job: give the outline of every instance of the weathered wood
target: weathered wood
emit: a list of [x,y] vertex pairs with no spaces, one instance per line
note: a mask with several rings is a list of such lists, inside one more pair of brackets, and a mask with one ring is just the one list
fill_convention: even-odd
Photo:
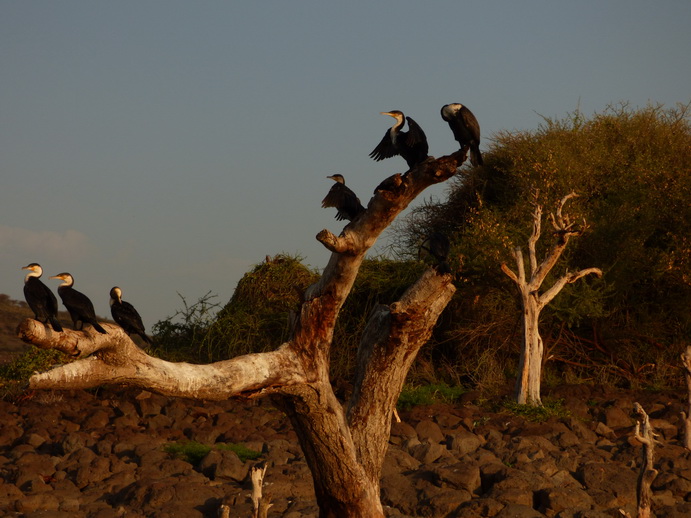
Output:
[[532,231],[528,241],[528,250],[530,273],[526,275],[523,252],[520,247],[514,249],[513,254],[516,265],[516,273],[505,264],[501,264],[502,271],[515,283],[523,312],[522,319],[522,346],[514,395],[516,402],[522,404],[541,405],[540,385],[544,351],[544,344],[539,332],[539,319],[541,311],[567,284],[572,283],[589,274],[602,275],[602,271],[597,268],[590,268],[571,273],[567,272],[554,283],[551,288],[540,294],[539,290],[547,276],[557,263],[568,243],[571,236],[578,235],[584,230],[574,228],[574,223],[562,212],[566,202],[577,195],[573,192],[562,198],[555,213],[549,214],[555,233],[555,240],[542,261],[538,262],[536,247],[542,233],[542,207],[538,204],[534,210]]
[[330,353],[334,327],[340,310],[351,289],[366,253],[397,215],[428,186],[444,181],[453,176],[467,156],[461,151],[439,159],[429,158],[406,173],[395,175],[381,183],[363,214],[347,225],[338,236],[327,230],[320,231],[316,239],[333,253],[319,281],[307,289],[290,340],[271,352],[247,355],[208,365],[173,363],[151,357],[135,345],[124,332],[115,326],[106,324],[107,336],[87,330],[57,333],[32,320],[24,321],[17,330],[21,338],[40,347],[57,349],[79,358],[76,362],[30,377],[31,388],[62,389],[95,387],[106,383],[143,387],[163,394],[217,400],[239,395],[251,397],[269,395],[291,420],[312,473],[321,517],[384,518],[379,493],[379,478],[390,427],[391,416],[406,375],[419,349],[428,340],[435,322],[455,291],[451,277],[429,269],[406,292],[398,303],[375,309],[360,344],[354,392],[345,410],[334,394],[329,377]]
[[651,485],[659,472],[654,468],[654,448],[655,442],[654,435],[654,431],[651,425],[647,414],[639,403],[634,404],[634,410],[640,417],[635,429],[635,438],[642,443],[641,465],[637,483],[637,491],[638,511],[637,518],[650,518],[651,514],[652,494]]

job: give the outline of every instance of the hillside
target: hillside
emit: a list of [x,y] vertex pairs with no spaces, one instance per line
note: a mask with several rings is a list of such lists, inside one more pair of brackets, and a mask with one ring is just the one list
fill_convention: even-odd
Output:
[[[0,294],[0,363],[4,363],[8,362],[21,353],[27,350],[30,346],[21,341],[17,336],[16,331],[17,326],[22,319],[27,318],[33,318],[33,314],[26,302],[14,300],[5,294]],[[59,311],[59,319],[63,325],[71,326],[71,320],[67,311]],[[99,320],[111,322],[111,320],[99,317]]]

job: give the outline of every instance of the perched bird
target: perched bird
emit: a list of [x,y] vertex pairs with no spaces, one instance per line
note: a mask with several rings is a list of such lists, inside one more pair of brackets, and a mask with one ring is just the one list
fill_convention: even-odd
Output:
[[333,207],[337,209],[336,219],[340,221],[346,219],[350,221],[354,220],[358,215],[365,211],[365,209],[356,195],[350,188],[345,185],[344,178],[340,173],[325,177],[336,182],[331,188],[323,200],[321,206],[324,208]]
[[469,145],[471,164],[474,166],[483,165],[483,161],[481,153],[479,149],[480,137],[480,126],[474,114],[464,105],[458,103],[446,104],[441,109],[441,115],[444,120],[447,121],[453,133],[455,139],[460,144],[461,148]]
[[450,247],[450,242],[447,236],[440,232],[432,232],[419,247],[418,256],[421,257],[425,251],[434,258],[437,262],[436,268],[438,272],[442,274],[447,273],[451,273],[451,269],[448,263],[448,258]]
[[[396,123],[387,131],[381,141],[369,155],[373,159],[378,161],[398,155],[402,156],[406,161],[409,168],[411,168],[425,160],[428,155],[428,145],[425,133],[417,123],[410,117],[405,117],[401,111],[396,110],[389,112],[381,112],[382,115],[388,115],[396,119]],[[408,132],[400,131],[407,119],[408,125]]]
[[42,267],[37,263],[32,263],[22,268],[24,270],[30,270],[24,280],[24,295],[27,303],[34,313],[35,319],[43,323],[50,322],[52,329],[58,332],[62,332],[62,327],[57,318],[58,308],[57,299],[53,293],[40,279],[43,272]]
[[111,314],[116,323],[122,327],[129,335],[135,334],[140,336],[148,345],[152,345],[151,339],[146,335],[144,326],[141,317],[134,307],[128,302],[122,300],[122,290],[116,286],[110,290],[110,303]]
[[108,334],[96,320],[95,311],[92,303],[87,296],[73,288],[74,280],[71,274],[67,273],[63,273],[50,277],[50,279],[60,279],[64,281],[58,288],[58,293],[64,305],[68,311],[72,319],[75,330],[81,330],[84,323],[90,323],[99,333]]

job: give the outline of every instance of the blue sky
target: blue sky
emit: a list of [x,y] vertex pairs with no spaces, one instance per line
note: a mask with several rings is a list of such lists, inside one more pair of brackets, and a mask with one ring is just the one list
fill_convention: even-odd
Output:
[[[22,299],[22,265],[39,261],[49,276],[68,270],[76,279],[75,287],[90,296],[99,314],[108,316],[108,291],[116,284],[139,310],[147,327],[182,307],[178,292],[191,302],[211,290],[225,304],[244,272],[269,254],[299,254],[313,267],[323,268],[329,255],[313,237],[324,227],[338,233],[343,226],[319,203],[332,184],[325,176],[340,172],[366,205],[373,188],[388,175],[406,170],[400,157],[376,163],[367,157],[394,120],[378,113],[399,108],[424,128],[434,157],[454,152],[456,144],[438,109],[446,103],[460,102],[470,107],[481,123],[485,150],[497,131],[535,129],[543,116],[560,117],[578,107],[588,116],[622,100],[641,107],[651,102],[670,106],[691,101],[690,31],[691,1],[509,1],[261,2],[141,0],[21,1],[0,0],[0,179],[0,292]],[[426,194],[443,199],[445,187],[436,186]],[[59,282],[43,279],[54,289]]]

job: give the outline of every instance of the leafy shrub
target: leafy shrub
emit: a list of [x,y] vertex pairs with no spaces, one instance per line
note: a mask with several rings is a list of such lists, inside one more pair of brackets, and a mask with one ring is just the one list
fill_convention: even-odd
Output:
[[404,386],[397,403],[398,408],[403,410],[422,405],[430,405],[436,403],[454,403],[466,390],[460,386],[450,386],[445,383],[438,383],[416,386]]
[[203,444],[196,441],[185,441],[165,445],[163,449],[165,452],[182,459],[193,465],[199,464],[204,457],[213,449],[232,451],[236,453],[242,462],[249,460],[255,460],[261,456],[261,453],[251,449],[241,444],[231,443],[218,443],[212,446]]

